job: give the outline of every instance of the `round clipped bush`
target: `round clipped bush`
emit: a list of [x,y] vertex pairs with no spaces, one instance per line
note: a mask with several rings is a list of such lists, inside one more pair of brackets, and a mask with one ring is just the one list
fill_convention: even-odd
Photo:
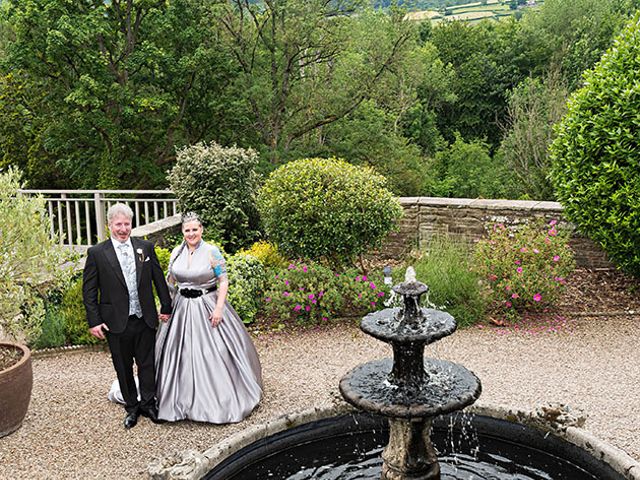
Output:
[[557,137],[551,146],[552,162],[552,177],[559,201],[563,204],[567,217],[577,225],[579,230],[599,243],[615,263],[636,276],[640,275],[640,164],[638,154],[640,150],[640,17],[636,16],[635,20],[619,35],[614,44],[592,71],[587,72],[584,77],[584,87],[574,93],[568,105],[568,113],[556,127]]
[[336,265],[352,262],[355,257],[380,244],[386,235],[395,228],[403,212],[400,204],[386,187],[386,179],[367,167],[358,167],[336,158],[326,159],[313,158],[294,161],[282,166],[272,173],[259,193],[258,206],[266,232],[282,252],[292,257],[301,257],[317,260],[324,258]]
[[235,147],[226,148],[214,143],[199,143],[178,150],[176,163],[168,177],[171,188],[179,200],[179,208],[181,212],[196,211],[205,225],[215,237],[220,239],[226,248],[233,251],[250,243],[255,237],[259,221],[255,203],[255,199],[258,187],[258,176],[255,170],[259,158],[254,150]]

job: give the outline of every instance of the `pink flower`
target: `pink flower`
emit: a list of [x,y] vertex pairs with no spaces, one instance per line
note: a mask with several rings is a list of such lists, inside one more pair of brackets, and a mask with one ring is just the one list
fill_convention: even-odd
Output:
[[289,281],[285,279],[284,282],[286,286],[289,286],[290,282]]
[[312,293],[308,295],[309,300],[310,299],[314,299],[315,297],[316,296]]
[[367,281],[367,277],[363,275],[362,277],[362,281],[366,281],[365,282]]
[[270,302],[272,300],[271,297],[266,297],[265,300],[266,302]]
[[305,266],[302,267],[303,272],[305,272],[305,274],[308,270],[309,269]]
[[540,253],[538,249],[534,248],[533,251],[536,255],[537,254]]
[[299,291],[304,291],[304,287],[299,287]]
[[328,318],[326,317],[322,317],[322,321],[328,321]]
[[550,221],[549,224],[551,226],[553,226],[557,224],[557,220],[554,219]]
[[558,236],[557,235],[557,230],[555,228],[551,228],[548,232],[548,235],[552,237]]
[[290,292],[286,291],[284,291],[283,294],[284,297],[286,297],[290,296]]
[[315,299],[311,300],[311,302],[312,304],[316,304],[318,302],[316,301],[318,300]]
[[510,291],[511,290],[511,286],[507,285],[505,288],[506,291]]
[[291,270],[296,268],[295,264],[291,263],[290,265],[289,263],[288,269]]
[[516,269],[517,273],[521,273],[523,272],[523,268],[521,267],[519,267]]
[[311,308],[308,304],[306,307],[305,305],[305,309],[308,313],[311,309]]
[[359,277],[358,275],[355,279],[356,282],[359,282],[361,279],[360,275]]
[[376,304],[376,302],[374,301],[369,302],[371,303],[371,306],[375,306]]
[[559,255],[555,255],[553,258],[554,263],[555,262],[558,262],[560,260],[560,256]]
[[362,293],[359,293],[358,296],[359,299],[363,298],[362,297]]
[[526,247],[522,247],[521,249],[520,247],[520,251],[521,253],[525,253],[527,252],[527,248]]
[[505,305],[507,308],[511,308],[512,307],[512,303],[510,301],[506,301],[505,304]]
[[296,312],[301,310],[302,308],[302,306],[298,304],[293,308],[294,312],[295,310]]
[[519,294],[517,293],[513,293],[511,296],[512,299],[516,299],[519,298]]
[[371,289],[376,289],[376,285],[372,282],[371,281],[369,285]]
[[498,277],[494,274],[490,274],[488,277],[489,281],[496,281]]
[[537,293],[533,295],[533,300],[536,302],[540,302],[542,298],[542,295],[539,293]]
[[324,296],[324,291],[321,291],[318,293],[318,297],[320,297]]
[[383,297],[385,294],[385,292],[381,292],[383,291],[377,293],[378,298],[379,297]]
[[521,265],[521,260],[515,260],[515,262],[513,262],[517,265]]

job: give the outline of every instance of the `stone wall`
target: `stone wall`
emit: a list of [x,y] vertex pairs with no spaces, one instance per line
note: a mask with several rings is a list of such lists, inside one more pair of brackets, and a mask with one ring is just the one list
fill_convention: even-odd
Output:
[[[436,198],[428,197],[405,197],[400,199],[405,214],[400,223],[400,231],[390,235],[380,253],[391,258],[398,258],[417,247],[426,249],[434,235],[445,234],[467,241],[472,242],[483,237],[495,223],[501,223],[509,227],[516,227],[531,218],[543,218],[549,221],[553,219],[558,220],[560,228],[565,227],[575,230],[572,225],[565,220],[562,213],[563,207],[556,202]],[[608,261],[604,252],[590,240],[574,232],[571,242],[578,266],[592,269],[612,268],[612,264]]]

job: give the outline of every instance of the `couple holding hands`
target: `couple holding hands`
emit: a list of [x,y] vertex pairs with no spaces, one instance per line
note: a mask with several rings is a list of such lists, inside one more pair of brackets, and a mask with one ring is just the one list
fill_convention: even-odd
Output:
[[[125,404],[126,414],[123,425],[128,429],[136,425],[141,414],[155,422],[189,420],[219,424],[238,422],[247,416],[259,403],[262,393],[261,367],[256,350],[240,318],[226,300],[228,283],[224,259],[218,249],[202,240],[203,227],[197,216],[191,213],[183,216],[182,229],[184,240],[171,254],[166,280],[151,242],[131,237],[133,212],[126,204],[116,203],[106,212],[111,238],[89,249],[83,275],[83,299],[91,334],[108,342],[120,390],[116,396]],[[153,285],[160,300],[161,312],[157,313],[153,290]],[[134,360],[137,367],[138,387],[134,374]]]

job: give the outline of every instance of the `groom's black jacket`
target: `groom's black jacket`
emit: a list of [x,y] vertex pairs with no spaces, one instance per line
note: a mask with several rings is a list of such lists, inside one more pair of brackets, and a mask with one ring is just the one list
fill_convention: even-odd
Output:
[[[129,295],[125,280],[111,238],[89,249],[83,275],[83,297],[89,326],[93,327],[105,323],[112,333],[121,333],[125,330],[129,314]],[[138,293],[144,320],[149,327],[155,329],[159,322],[153,292],[152,283],[154,284],[161,303],[161,313],[171,313],[171,300],[162,269],[160,265],[151,242],[131,237],[135,260]]]

